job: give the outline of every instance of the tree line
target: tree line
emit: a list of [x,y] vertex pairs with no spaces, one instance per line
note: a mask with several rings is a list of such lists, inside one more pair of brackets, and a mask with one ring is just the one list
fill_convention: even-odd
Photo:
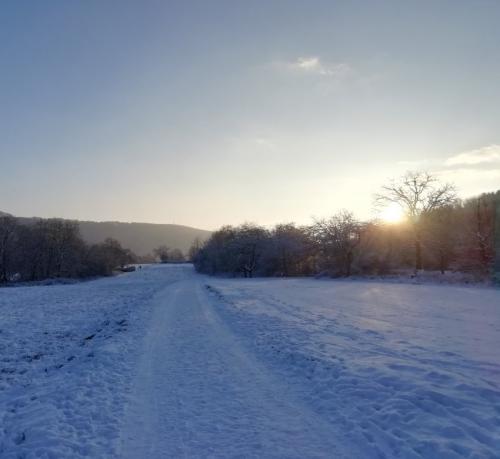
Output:
[[85,243],[80,235],[78,223],[59,219],[39,219],[31,224],[22,224],[13,216],[0,216],[0,283],[15,281],[36,281],[51,278],[78,278],[110,275],[117,268],[122,267],[135,261],[135,256],[130,250],[123,248],[118,241],[108,238],[104,242],[90,245]]
[[161,245],[153,250],[153,255],[149,255],[148,258],[154,261],[158,260],[161,263],[181,263],[186,261],[185,257],[181,250],[177,248],[171,248],[165,245]]
[[484,194],[464,201],[457,198],[454,186],[440,183],[434,176],[424,172],[410,172],[385,186],[374,198],[375,205],[381,208],[391,205],[398,206],[404,217],[399,223],[390,223],[379,220],[364,222],[357,220],[351,212],[343,210],[329,218],[314,221],[311,225],[299,226],[292,223],[280,224],[271,229],[248,223],[238,226],[225,226],[214,232],[206,242],[194,244],[190,251],[190,256],[197,270],[203,273],[250,277],[257,276],[304,276],[322,274],[336,277],[354,274],[367,275],[382,275],[410,269],[416,272],[423,270],[439,270],[442,274],[449,270],[468,272],[480,277],[490,276],[495,257],[495,208],[500,196],[500,192]]

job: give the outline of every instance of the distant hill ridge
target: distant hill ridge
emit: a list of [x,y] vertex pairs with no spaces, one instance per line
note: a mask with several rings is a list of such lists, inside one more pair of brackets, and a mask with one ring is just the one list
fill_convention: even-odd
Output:
[[[165,245],[173,249],[178,248],[186,254],[195,239],[205,240],[211,235],[210,231],[204,230],[182,225],[172,224],[134,223],[116,222],[112,221],[102,222],[70,220],[79,223],[80,231],[83,239],[89,243],[95,243],[104,241],[108,237],[116,239],[125,247],[130,249],[138,255],[146,255],[151,253],[157,247],[161,245]],[[21,222],[30,223],[38,217],[17,217]],[[10,214],[0,211],[0,216],[9,216]]]

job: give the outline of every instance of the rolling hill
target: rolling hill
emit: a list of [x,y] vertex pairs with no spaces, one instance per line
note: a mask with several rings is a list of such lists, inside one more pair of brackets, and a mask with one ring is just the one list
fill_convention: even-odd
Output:
[[[161,245],[165,245],[173,249],[177,248],[186,254],[193,241],[197,238],[203,241],[208,238],[211,232],[209,231],[181,225],[171,224],[108,222],[78,221],[81,234],[84,240],[89,243],[95,243],[104,241],[108,237],[116,239],[125,247],[130,249],[138,255],[146,255],[152,253],[153,249]],[[37,218],[17,217],[21,223],[29,223]],[[0,216],[4,216],[11,215],[0,211]]]
[[138,255],[145,255],[152,253],[153,249],[161,245],[179,249],[184,253],[188,251],[193,242],[196,238],[203,240],[207,239],[211,233],[210,231],[195,228],[181,225],[169,224],[134,223],[112,222],[103,222],[81,221],[79,222],[81,234],[84,240],[90,243],[100,242],[109,237],[116,239],[125,247],[129,248]]

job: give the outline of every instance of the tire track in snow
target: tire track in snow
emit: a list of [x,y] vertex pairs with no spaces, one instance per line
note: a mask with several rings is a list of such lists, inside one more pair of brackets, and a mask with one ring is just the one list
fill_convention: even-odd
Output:
[[132,393],[128,414],[122,434],[122,454],[124,458],[197,457],[239,457],[296,458],[345,457],[340,451],[339,440],[332,426],[317,416],[291,394],[286,384],[260,363],[256,359],[223,324],[214,311],[199,280],[193,277],[169,287],[155,298],[155,311],[150,330],[145,340],[142,359]]

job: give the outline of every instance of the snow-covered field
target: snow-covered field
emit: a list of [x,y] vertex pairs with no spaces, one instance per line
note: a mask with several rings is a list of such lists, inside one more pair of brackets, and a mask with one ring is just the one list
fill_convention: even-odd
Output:
[[84,458],[243,457],[500,458],[500,289],[304,279],[215,279],[196,275],[189,265],[159,265],[113,278],[77,284],[0,289],[0,458]]
[[119,441],[120,428],[140,343],[152,312],[152,300],[156,293],[185,275],[182,267],[174,270],[150,268],[117,277],[69,285],[38,286],[0,289],[0,458],[33,458],[114,457]]
[[209,282],[217,296],[225,300],[218,309],[237,334],[245,339],[259,358],[281,375],[315,412],[341,431],[346,443],[360,448],[359,457],[450,458],[467,457],[500,458],[500,290],[480,288],[398,284],[354,281],[273,280],[229,280]]

